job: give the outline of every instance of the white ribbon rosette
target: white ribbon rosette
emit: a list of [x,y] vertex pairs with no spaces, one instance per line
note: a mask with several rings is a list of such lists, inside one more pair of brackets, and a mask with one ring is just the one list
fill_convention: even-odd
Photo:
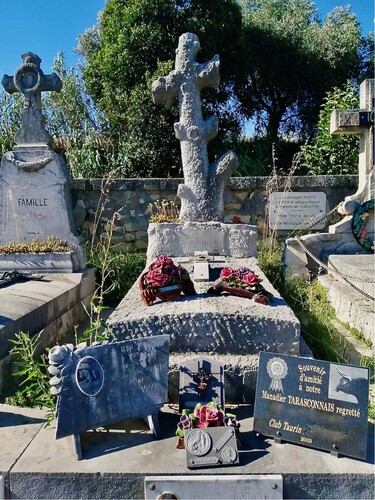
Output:
[[270,390],[278,392],[284,393],[282,384],[281,380],[285,378],[288,372],[287,363],[283,359],[275,357],[269,360],[267,364],[267,372],[271,379]]

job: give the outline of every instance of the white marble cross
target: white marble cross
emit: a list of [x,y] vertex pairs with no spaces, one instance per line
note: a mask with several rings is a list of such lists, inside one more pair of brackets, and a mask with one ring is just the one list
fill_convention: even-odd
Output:
[[374,141],[374,79],[370,79],[362,82],[360,89],[360,109],[338,110],[334,110],[331,115],[330,129],[330,133],[334,135],[345,134],[360,134],[359,159],[358,169],[359,177],[358,191],[355,194],[346,198],[339,210],[343,214],[348,215],[353,213],[358,205],[374,197],[374,177],[373,173],[374,163],[374,150],[375,146]]

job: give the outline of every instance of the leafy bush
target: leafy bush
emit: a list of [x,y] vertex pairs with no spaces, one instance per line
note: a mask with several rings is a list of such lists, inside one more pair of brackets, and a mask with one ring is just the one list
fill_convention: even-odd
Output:
[[95,246],[93,249],[89,248],[87,250],[89,265],[93,266],[96,270],[96,279],[100,284],[102,276],[102,262],[106,257],[108,264],[107,278],[104,281],[104,293],[105,305],[112,305],[118,303],[125,295],[134,283],[144,268],[146,263],[146,255],[143,253],[121,253],[113,251],[109,251],[109,255],[105,256],[105,251]]
[[357,174],[358,169],[359,137],[355,135],[336,135],[334,136],[330,134],[330,120],[331,112],[336,109],[353,109],[359,107],[359,100],[356,88],[348,82],[343,89],[335,88],[332,91],[328,92],[320,111],[318,123],[318,132],[316,137],[311,145],[306,145],[301,148],[302,154],[302,163],[308,169],[308,173],[314,175],[326,175]]

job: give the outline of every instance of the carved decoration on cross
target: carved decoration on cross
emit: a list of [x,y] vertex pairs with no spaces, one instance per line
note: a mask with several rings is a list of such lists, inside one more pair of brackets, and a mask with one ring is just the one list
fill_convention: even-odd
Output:
[[224,187],[238,164],[237,156],[231,151],[227,152],[215,163],[209,164],[207,149],[207,143],[217,135],[218,129],[218,119],[213,115],[208,120],[203,120],[200,95],[200,90],[206,87],[217,88],[220,79],[219,72],[219,56],[215,55],[210,61],[199,64],[196,60],[196,55],[201,47],[198,37],[191,33],[185,33],[180,36],[175,62],[175,70],[153,82],[152,89],[154,103],[164,103],[166,108],[170,108],[176,96],[179,100],[179,122],[174,125],[176,138],[180,140],[184,180],[184,184],[179,185],[178,194],[181,200],[180,221],[187,222],[222,221],[224,216]]
[[15,136],[15,141],[17,145],[26,145],[31,146],[50,145],[52,139],[50,134],[44,129],[45,119],[41,111],[41,91],[53,91],[60,92],[62,85],[62,81],[56,73],[45,75],[40,67],[41,60],[38,55],[28,52],[22,55],[23,64],[17,68],[13,76],[4,75],[2,82],[4,89],[10,94],[21,92],[24,96],[24,107],[22,117],[22,126]]
[[357,207],[366,201],[374,197],[374,159],[375,155],[374,124],[374,79],[370,79],[362,82],[360,89],[360,109],[340,110],[334,110],[331,115],[330,129],[330,133],[334,135],[345,134],[360,134],[359,157],[358,171],[359,177],[358,188],[355,194],[346,198],[340,207],[339,212],[344,215],[349,215],[353,214]]

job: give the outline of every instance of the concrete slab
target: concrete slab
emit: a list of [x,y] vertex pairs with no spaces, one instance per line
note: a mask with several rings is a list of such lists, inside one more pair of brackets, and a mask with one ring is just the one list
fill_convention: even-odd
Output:
[[356,286],[366,293],[375,298],[375,256],[372,254],[366,254],[364,255],[330,255],[328,261],[328,266],[333,270],[331,274],[341,282],[346,283],[340,276],[338,276],[333,272],[335,269],[347,276],[350,281]]
[[327,289],[327,296],[329,301],[335,310],[337,318],[343,322],[346,323],[360,331],[374,346],[375,342],[375,307],[374,300],[367,298],[355,290],[348,284],[329,275],[323,275],[318,278],[320,283]]
[[[20,408],[4,404],[0,404],[0,474],[4,479],[4,485],[9,497],[9,472],[23,453],[38,432],[39,432],[45,421],[44,417],[45,411],[40,409]],[[3,493],[0,488],[0,499]]]
[[[261,350],[299,355],[300,324],[293,312],[261,271],[255,258],[247,259],[227,259],[225,264],[211,264],[210,282],[194,282],[198,295],[191,297],[182,296],[178,301],[165,303],[158,301],[151,306],[146,306],[141,300],[138,281],[132,288],[109,318],[108,322],[118,340],[170,333],[171,339],[170,351],[175,353],[202,352],[237,355],[255,355]],[[206,291],[219,276],[221,268],[226,266],[237,268],[243,266],[249,267],[262,278],[264,287],[274,295],[273,301],[267,306],[243,297],[207,295]],[[186,267],[191,274],[192,265]]]
[[73,335],[73,328],[81,322],[86,316],[85,307],[89,306],[94,289],[94,270],[90,269],[80,273],[49,274],[45,276],[42,281],[17,282],[7,286],[0,288],[0,394],[7,395],[14,390],[15,382],[12,372],[11,362],[9,352],[12,346],[10,342],[19,331],[28,332],[33,335],[43,330],[40,342],[40,349],[54,345],[68,334]]
[[144,498],[143,482],[145,476],[175,475],[180,476],[226,474],[259,475],[282,474],[284,485],[284,498],[373,498],[374,446],[373,426],[369,426],[368,455],[366,462],[343,457],[337,458],[327,453],[287,443],[277,444],[271,439],[258,436],[253,432],[252,405],[244,405],[231,408],[232,413],[236,413],[241,423],[240,465],[235,467],[202,469],[191,471],[185,467],[185,451],[176,449],[175,429],[179,416],[170,408],[164,407],[160,417],[162,440],[155,441],[143,421],[129,421],[99,432],[88,432],[82,437],[84,460],[76,461],[72,436],[54,442],[54,428],[41,429],[10,470],[10,485],[12,498]]

